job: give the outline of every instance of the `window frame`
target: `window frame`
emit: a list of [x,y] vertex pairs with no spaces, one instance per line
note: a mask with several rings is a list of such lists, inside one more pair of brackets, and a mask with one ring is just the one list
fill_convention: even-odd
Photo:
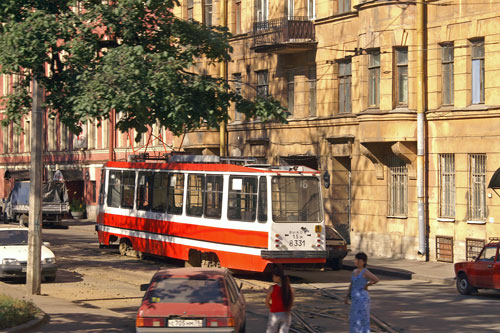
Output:
[[257,83],[256,88],[257,92],[257,96],[262,98],[266,98],[270,95],[269,92],[269,74],[268,70],[258,70],[260,71],[256,71],[257,79]]
[[[233,80],[233,88],[236,94],[240,95],[241,97],[242,93],[242,89],[243,85],[242,74],[240,73],[234,73],[232,74]],[[243,120],[243,115],[242,113],[237,111],[236,106],[235,109],[235,117],[234,121],[239,121]]]
[[317,114],[317,80],[316,67],[314,66],[308,68],[308,75],[307,79],[309,96],[308,95],[309,116],[314,118]]
[[368,106],[372,108],[378,108],[380,105],[380,72],[381,68],[380,63],[380,50],[378,49],[376,50],[371,50],[368,54]]
[[234,23],[235,27],[234,31],[236,35],[240,34],[242,33],[241,16],[242,10],[241,12],[242,6],[242,0],[235,0],[234,3]]
[[[204,188],[203,217],[213,219],[220,219],[222,215],[223,198],[224,186],[224,178],[222,175],[210,174],[205,174]],[[208,186],[210,184],[215,184],[216,186],[209,191]],[[208,212],[211,207],[213,211]]]
[[189,22],[190,21],[194,20],[194,0],[187,0],[186,3],[186,18]]
[[295,106],[295,70],[293,69],[289,69],[287,75],[287,96],[288,108],[289,116],[292,116],[294,112]]
[[[185,179],[185,174],[178,172],[169,172],[168,175],[167,203],[167,214],[178,215],[182,215],[184,207],[184,193],[187,191],[184,191]],[[181,199],[180,201],[181,205],[180,207],[176,206],[176,197],[179,197],[179,190]],[[172,187],[172,177],[175,176],[175,183]],[[177,185],[181,182],[181,186]],[[173,209],[174,206],[177,209]],[[180,178],[177,176],[181,176]]]
[[[442,105],[449,106],[454,105],[454,42],[448,42],[440,44],[442,53],[441,56],[442,90]],[[448,72],[448,75],[444,74]]]
[[203,0],[203,23],[204,25],[209,27],[213,25],[213,0]]
[[338,61],[338,114],[352,114],[352,62],[350,58],[346,58]]
[[[258,207],[259,181],[258,176],[238,175],[229,175],[228,195],[227,216],[228,221],[235,221],[252,223],[256,221],[257,217]],[[250,180],[254,181],[254,185],[255,192],[246,192],[245,184],[251,184]],[[232,189],[235,179],[241,179],[241,190]],[[239,217],[233,217],[232,208],[234,211]],[[254,218],[243,218],[244,215],[252,216]],[[245,208],[240,204],[245,202]],[[236,208],[239,207],[239,214],[238,214]]]
[[395,90],[395,98],[397,106],[408,106],[409,92],[408,67],[408,47],[397,47],[394,49],[395,77],[395,83],[396,81]]
[[485,59],[484,38],[478,39],[470,40],[471,48],[471,104],[485,104]]
[[[187,173],[186,208],[186,215],[194,217],[203,217],[204,207],[204,202],[205,174],[195,173]],[[196,184],[192,185],[191,183],[193,178],[196,178]],[[192,198],[198,198],[197,202],[195,203],[192,202]],[[201,180],[201,184],[197,183],[200,178]],[[195,204],[201,204],[201,207]],[[196,193],[196,195],[191,195]]]

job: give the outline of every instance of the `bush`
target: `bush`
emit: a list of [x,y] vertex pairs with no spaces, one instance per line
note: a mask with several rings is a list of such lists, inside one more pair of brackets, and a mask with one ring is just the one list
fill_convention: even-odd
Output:
[[5,329],[13,327],[19,325],[23,324],[35,318],[38,313],[38,309],[32,302],[23,300],[15,299],[11,297],[4,295],[0,294],[0,329]]

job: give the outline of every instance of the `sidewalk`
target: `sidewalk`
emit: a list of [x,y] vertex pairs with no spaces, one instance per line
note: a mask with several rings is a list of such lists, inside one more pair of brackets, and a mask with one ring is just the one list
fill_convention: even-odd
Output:
[[[385,275],[397,277],[404,279],[410,279],[426,281],[446,285],[455,285],[454,263],[449,263],[431,261],[427,262],[423,261],[389,258],[376,257],[370,256],[368,259],[368,268],[375,274]],[[344,269],[355,269],[354,258],[355,253],[350,252],[345,258],[343,263]]]

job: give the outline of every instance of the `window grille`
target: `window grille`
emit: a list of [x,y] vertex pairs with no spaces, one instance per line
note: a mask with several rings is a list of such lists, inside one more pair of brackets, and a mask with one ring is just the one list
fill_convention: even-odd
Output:
[[454,105],[454,43],[447,43],[442,45],[442,105]]
[[440,217],[451,218],[455,218],[455,158],[454,154],[440,154]]
[[351,61],[352,60],[348,59],[339,63],[339,76],[338,74],[339,82],[339,113],[352,113],[351,104],[351,98],[352,76],[352,70]]
[[485,244],[485,240],[467,238],[466,241],[466,261],[470,261],[479,256],[480,253]]
[[369,72],[369,106],[375,107],[379,107],[380,93],[380,51],[378,50],[369,54],[369,64],[368,68]]
[[399,105],[408,105],[408,52],[407,48],[402,48],[400,49],[396,49],[396,58],[397,92],[397,100]]
[[389,169],[389,216],[398,216],[405,217],[407,216],[408,194],[408,171],[405,163],[397,157],[393,157],[390,162]]
[[486,154],[470,154],[469,157],[469,220],[484,221],[486,217]]
[[437,261],[448,262],[452,263],[453,261],[453,237],[440,236],[436,236],[436,259]]
[[471,80],[472,84],[472,104],[479,104],[484,103],[485,85],[485,75],[484,60],[485,56],[484,47],[484,39],[479,40],[471,41],[472,51],[472,56],[471,60],[472,64],[472,76]]

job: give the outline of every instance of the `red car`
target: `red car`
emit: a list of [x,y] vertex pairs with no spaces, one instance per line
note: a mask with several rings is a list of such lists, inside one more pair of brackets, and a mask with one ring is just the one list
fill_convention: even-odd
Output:
[[496,238],[490,238],[491,242],[485,245],[477,258],[470,262],[455,263],[456,284],[458,292],[463,295],[468,295],[473,292],[477,292],[478,289],[500,289],[500,257],[498,251],[500,244],[500,239]]
[[244,297],[231,274],[228,270],[213,268],[178,268],[157,271],[149,284],[141,285],[141,290],[146,291],[136,317],[136,332],[217,332],[221,333],[232,332],[245,332],[245,323],[246,305]]

